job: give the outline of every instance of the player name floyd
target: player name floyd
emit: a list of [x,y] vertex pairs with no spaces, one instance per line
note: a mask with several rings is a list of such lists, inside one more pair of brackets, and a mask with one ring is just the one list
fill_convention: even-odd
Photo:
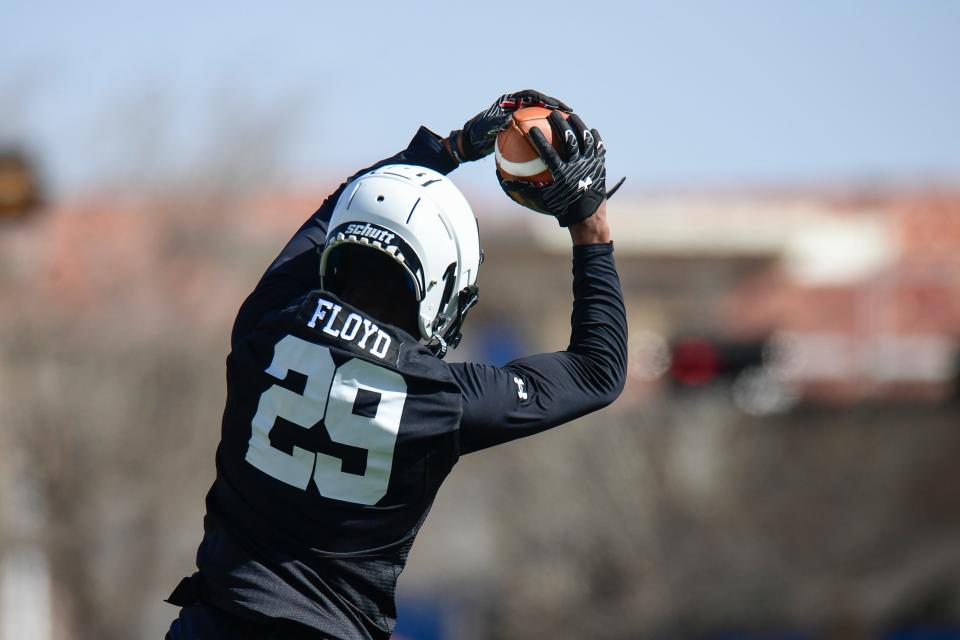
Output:
[[315,308],[307,323],[308,327],[319,330],[329,336],[345,342],[355,349],[366,352],[380,359],[386,359],[388,355],[397,350],[392,348],[394,341],[393,337],[368,318],[348,307],[318,296]]

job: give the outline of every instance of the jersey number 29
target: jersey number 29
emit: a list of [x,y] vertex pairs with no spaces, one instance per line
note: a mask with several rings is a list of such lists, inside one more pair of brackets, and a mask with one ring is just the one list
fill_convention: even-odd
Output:
[[[263,472],[290,485],[306,490],[312,477],[320,494],[324,497],[372,506],[386,494],[392,469],[393,455],[407,392],[406,382],[398,373],[363,360],[352,359],[337,368],[328,348],[288,334],[276,344],[273,359],[266,372],[279,380],[285,379],[291,369],[307,377],[302,395],[275,384],[262,394],[253,421],[246,461]],[[270,434],[279,417],[303,429],[319,428],[322,420],[331,442],[366,450],[366,465],[362,474],[344,472],[341,458],[293,446],[291,455],[271,445]],[[366,401],[358,409],[360,393]]]

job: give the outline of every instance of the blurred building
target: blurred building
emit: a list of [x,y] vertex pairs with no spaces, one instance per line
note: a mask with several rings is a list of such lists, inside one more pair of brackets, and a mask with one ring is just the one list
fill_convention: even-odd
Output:
[[[700,350],[704,368],[722,369],[724,359],[737,360],[731,367],[755,378],[745,384],[777,386],[784,408],[800,398],[845,403],[871,398],[910,398],[943,399],[956,391],[960,337],[960,194],[922,191],[857,197],[812,193],[791,194],[667,196],[611,203],[610,215],[631,313],[634,378],[645,381],[661,379],[678,342],[696,335],[715,351]],[[544,252],[564,253],[566,239],[539,226],[535,239]],[[504,256],[505,264],[516,260],[517,256]]]

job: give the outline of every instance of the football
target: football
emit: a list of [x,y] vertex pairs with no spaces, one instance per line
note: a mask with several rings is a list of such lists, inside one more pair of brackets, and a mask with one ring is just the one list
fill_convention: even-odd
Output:
[[[555,136],[548,120],[551,110],[539,107],[527,107],[514,112],[509,125],[497,135],[495,146],[495,157],[496,165],[502,177],[506,179],[525,181],[538,184],[550,184],[553,179],[547,167],[528,138],[528,132],[534,127],[538,128],[555,149],[561,149],[559,136]],[[569,114],[561,112],[562,117],[567,118]]]

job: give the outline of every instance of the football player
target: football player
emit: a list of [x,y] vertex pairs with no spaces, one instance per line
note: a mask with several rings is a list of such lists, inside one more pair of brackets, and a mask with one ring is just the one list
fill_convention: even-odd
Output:
[[[543,431],[604,407],[621,393],[626,372],[626,320],[605,211],[605,149],[597,131],[588,129],[578,116],[559,117],[570,109],[560,101],[530,90],[505,95],[445,139],[421,127],[405,150],[354,175],[338,188],[295,234],[242,305],[236,318],[227,365],[227,396],[216,460],[217,477],[206,499],[205,533],[197,553],[198,572],[182,581],[167,600],[182,608],[167,635],[168,640],[262,638],[389,638],[396,620],[395,588],[410,548],[440,485],[461,455]],[[506,192],[519,202],[556,218],[572,236],[573,286],[572,333],[566,350],[521,358],[501,367],[475,363],[446,363],[441,357],[459,343],[464,317],[478,299],[477,276],[482,260],[477,223],[467,201],[446,176],[460,164],[487,156],[514,109],[534,104],[554,110],[549,121],[564,142],[559,154],[537,129],[530,136],[555,180],[546,187],[500,180]]]

